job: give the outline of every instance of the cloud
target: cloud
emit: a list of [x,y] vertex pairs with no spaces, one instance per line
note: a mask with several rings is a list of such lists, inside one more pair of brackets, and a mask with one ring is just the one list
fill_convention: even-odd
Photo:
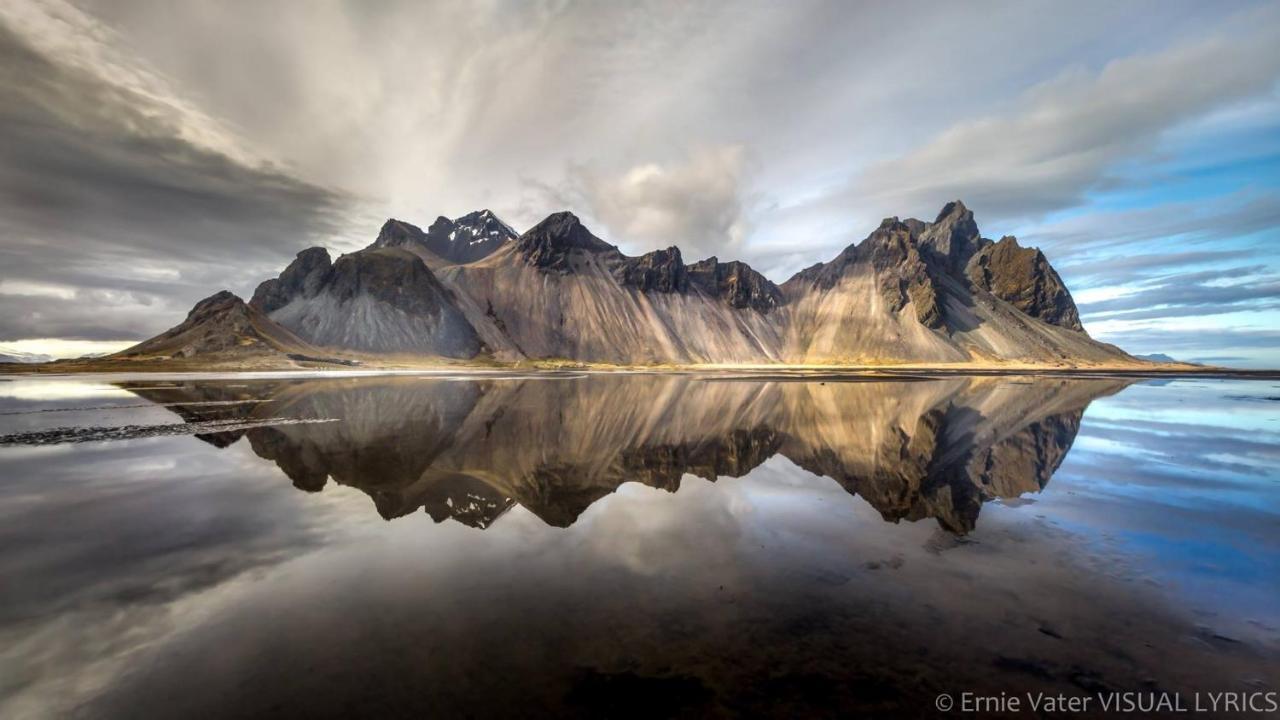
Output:
[[[83,338],[140,338],[175,324],[194,301],[224,287],[243,294],[284,265],[298,248],[319,243],[341,251],[365,245],[387,215],[420,222],[488,207],[523,229],[566,206],[630,253],[678,243],[689,258],[743,259],[778,281],[864,237],[886,214],[928,216],[953,197],[966,199],[992,237],[1014,231],[1064,265],[1071,286],[1161,277],[1157,258],[1127,277],[1111,261],[1138,255],[1168,255],[1168,270],[1198,268],[1190,253],[1242,252],[1235,236],[1278,225],[1274,136],[1277,10],[1169,0],[1090,7],[993,3],[977,14],[967,7],[931,4],[692,2],[684,3],[444,2],[315,0],[304,8],[285,2],[167,4],[12,0],[0,6],[0,205],[0,341],[65,332]],[[1120,187],[1161,207],[1108,212]],[[1036,217],[1047,208],[1072,208],[1035,228],[1008,227],[1012,215]],[[1215,194],[1236,193],[1230,203],[1199,204],[1196,184],[1211,176]],[[974,52],[993,32],[1000,36],[999,51]],[[1174,175],[1189,181],[1174,194],[1159,184]],[[1227,264],[1244,258],[1199,256],[1207,264]],[[903,28],[910,28],[911,52],[902,52]],[[1115,27],[1143,27],[1140,35],[1115,33]]]
[[1140,283],[1136,291],[1119,296],[1080,304],[1081,315],[1088,321],[1121,319],[1128,320],[1216,315],[1246,310],[1263,310],[1280,308],[1280,276],[1268,273],[1265,265],[1253,265],[1170,275]]
[[208,118],[190,109],[144,70],[122,65],[100,41],[105,31],[69,8],[53,4],[48,15],[31,12],[0,15],[0,121],[6,140],[0,147],[0,264],[5,267],[5,285],[0,291],[0,341],[59,335],[70,338],[111,340],[143,337],[176,323],[194,301],[228,285],[243,293],[248,287],[243,272],[274,266],[300,248],[338,234],[349,199],[338,193],[297,179],[242,150]]
[[1192,331],[1176,327],[1123,327],[1098,334],[1107,342],[1118,344],[1133,353],[1164,352],[1180,359],[1210,362],[1227,362],[1233,365],[1275,368],[1275,352],[1280,346],[1280,331],[1253,327],[1199,328]]
[[743,148],[738,146],[695,149],[682,161],[668,164],[648,163],[632,167],[619,174],[609,175],[585,166],[571,166],[565,189],[552,195],[556,199],[579,199],[586,213],[603,224],[612,241],[626,244],[630,250],[644,251],[678,245],[689,261],[717,254],[732,256],[745,236],[743,185],[746,162]]
[[953,125],[922,146],[899,157],[873,164],[855,180],[854,195],[876,206],[894,208],[903,213],[919,213],[957,196],[987,214],[1006,218],[1032,216],[1083,204],[1088,192],[1108,187],[1117,162],[1149,154],[1156,149],[1162,132],[1230,103],[1270,91],[1280,76],[1280,45],[1274,41],[1275,12],[1273,8],[1233,21],[1205,39],[1176,45],[1166,50],[1114,60],[1095,73],[1079,67],[1029,89],[1008,109]]
[[1075,274],[1088,279],[1083,285],[1091,286],[1109,282],[1127,282],[1156,275],[1166,275],[1181,268],[1219,262],[1246,259],[1254,256],[1255,252],[1248,250],[1224,250],[1220,251],[1199,251],[1134,254],[1108,258],[1104,264],[1093,260],[1083,260],[1067,264],[1060,264],[1056,268],[1061,274]]
[[1130,258],[1134,246],[1152,242],[1176,240],[1181,245],[1207,244],[1244,237],[1280,227],[1280,191],[1268,190],[1244,190],[1219,197],[1160,203],[1152,206],[1126,210],[1098,210],[1035,226],[1022,234],[1025,240],[1060,253],[1078,255],[1094,252],[1108,260]]

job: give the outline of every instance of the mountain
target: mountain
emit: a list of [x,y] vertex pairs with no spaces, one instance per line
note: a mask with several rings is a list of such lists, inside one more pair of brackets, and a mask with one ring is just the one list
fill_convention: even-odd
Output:
[[114,357],[127,359],[160,357],[170,359],[211,358],[242,358],[254,356],[296,355],[317,356],[323,352],[271,320],[259,310],[250,306],[233,293],[224,290],[197,303],[182,323],[156,337],[117,353]]
[[716,256],[688,264],[677,246],[630,257],[592,233],[574,213],[558,211],[519,236],[488,210],[437,220],[426,230],[395,218],[387,221],[370,247],[332,260],[323,247],[305,250],[276,278],[260,284],[249,305],[306,342],[331,349],[377,354],[470,358],[480,355],[506,361],[543,357],[616,364],[736,364],[1023,363],[1058,366],[1135,364],[1142,362],[1087,335],[1068,289],[1043,253],[1007,236],[997,241],[982,237],[972,212],[958,201],[946,204],[933,221],[887,218],[865,239],[777,285],[743,262],[721,262]]
[[[442,281],[474,300],[469,316],[489,345],[529,357],[547,357],[615,363],[769,362],[778,360],[779,328],[768,307],[771,297],[778,301],[773,284],[744,266],[736,271],[742,288],[726,268],[723,288],[718,279],[722,272],[705,265],[691,276],[678,248],[659,250],[637,257],[628,257],[590,232],[572,212],[555,213],[482,261],[445,268],[439,273]],[[750,307],[752,281],[762,294],[756,303],[765,311]]]
[[441,284],[419,255],[402,246],[375,246],[331,260],[323,248],[304,249],[278,278],[263,282],[256,290],[250,304],[272,320],[315,345],[370,353],[432,355],[467,359],[479,353],[482,347],[474,329],[458,309],[453,292]]
[[848,247],[833,260],[802,270],[782,285],[789,313],[783,358],[790,362],[847,362],[852,363],[911,362],[1017,361],[1048,364],[1134,362],[1118,348],[1091,340],[1080,325],[1078,312],[1062,281],[1039,250],[1021,248],[1011,236],[996,242],[981,237],[971,212],[959,201],[947,204],[932,223],[888,218],[862,242]]
[[517,238],[517,233],[488,210],[473,212],[453,220],[441,216],[424,232],[417,226],[391,218],[385,223],[373,245],[375,247],[405,247],[420,254],[428,265],[434,268],[449,264],[467,263],[482,259]]
[[50,362],[54,359],[51,355],[29,353],[8,348],[0,347],[0,363],[31,364]]
[[1156,363],[1163,363],[1189,365],[1200,365],[1200,363],[1180,360],[1174,358],[1164,353],[1145,354],[1135,355],[1136,358]]

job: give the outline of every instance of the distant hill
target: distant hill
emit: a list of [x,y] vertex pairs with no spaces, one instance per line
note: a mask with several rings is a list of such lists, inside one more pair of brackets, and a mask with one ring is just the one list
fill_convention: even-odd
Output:
[[[247,307],[234,309],[263,334],[262,345],[283,338],[332,351],[509,360],[547,358],[622,364],[764,363],[902,363],[1019,362],[1059,366],[1140,363],[1116,347],[1092,340],[1085,332],[1071,294],[1044,254],[1009,237],[995,241],[982,237],[971,212],[960,201],[948,203],[932,222],[888,217],[863,241],[777,285],[744,263],[709,258],[689,264],[675,246],[631,258],[596,236],[571,212],[556,212],[519,236],[487,209],[452,220],[440,218],[426,231],[404,221],[388,219],[369,248],[331,260],[324,248],[305,249],[278,277],[261,283]],[[189,347],[191,352],[224,351],[232,341],[207,338]],[[125,352],[134,357],[172,346],[172,338],[160,344],[150,341]]]
[[0,347],[0,363],[13,363],[28,364],[49,362],[53,360],[52,356],[41,354],[28,353],[8,348]]
[[182,323],[156,337],[122,351],[112,357],[127,358],[148,358],[161,357],[171,359],[210,358],[238,359],[256,356],[321,355],[321,351],[270,319],[262,312],[249,306],[239,297],[228,291],[222,291],[197,303]]
[[1143,354],[1135,355],[1134,357],[1152,362],[1165,363],[1174,363],[1195,364],[1193,363],[1187,363],[1184,361],[1178,360],[1164,353],[1152,353],[1150,354]]

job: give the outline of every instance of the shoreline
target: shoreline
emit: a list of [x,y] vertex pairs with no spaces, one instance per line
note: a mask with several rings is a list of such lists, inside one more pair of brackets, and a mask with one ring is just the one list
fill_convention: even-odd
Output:
[[904,380],[949,377],[1055,376],[1060,377],[1126,377],[1138,379],[1184,378],[1280,380],[1280,369],[1242,369],[1165,364],[1108,366],[1075,366],[962,364],[824,365],[612,365],[555,361],[524,364],[389,364],[364,366],[273,364],[257,366],[238,364],[109,361],[87,362],[64,361],[29,365],[0,363],[0,379],[111,377],[174,377],[186,379],[215,378],[269,379],[274,378],[409,376],[551,376],[627,374],[696,374],[746,380],[821,380],[825,379]]

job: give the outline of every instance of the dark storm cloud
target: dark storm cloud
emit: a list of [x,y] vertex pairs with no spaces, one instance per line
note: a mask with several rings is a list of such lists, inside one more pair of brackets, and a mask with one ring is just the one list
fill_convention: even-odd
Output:
[[115,84],[84,69],[46,56],[9,28],[0,23],[0,125],[6,138],[0,147],[0,257],[4,283],[38,288],[31,294],[6,289],[0,323],[0,341],[32,337],[115,339],[140,337],[176,323],[189,304],[225,285],[244,293],[247,269],[277,264],[296,250],[339,231],[346,199],[339,194],[295,179],[280,170],[251,166],[185,137],[180,117],[166,116],[163,105],[130,87]]

